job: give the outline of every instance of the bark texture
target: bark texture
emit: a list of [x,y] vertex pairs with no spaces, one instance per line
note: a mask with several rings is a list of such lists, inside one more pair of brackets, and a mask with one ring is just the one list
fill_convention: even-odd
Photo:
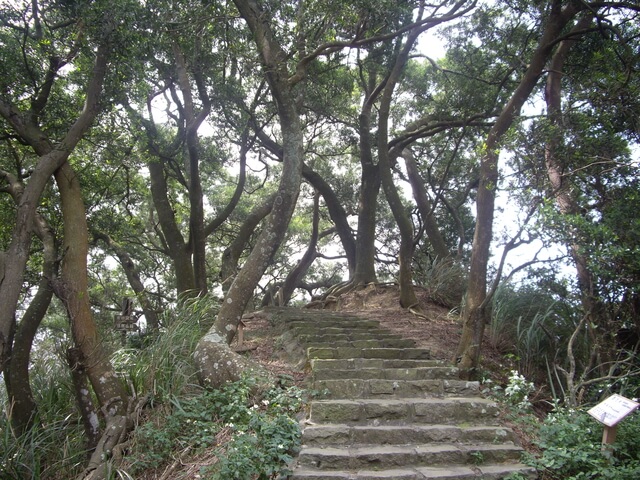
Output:
[[561,0],[554,0],[541,37],[521,80],[491,129],[483,146],[480,162],[480,177],[476,202],[476,219],[465,305],[462,313],[463,327],[462,335],[455,359],[460,369],[462,377],[467,378],[473,375],[479,363],[485,324],[489,321],[489,303],[491,299],[487,295],[487,272],[493,228],[495,198],[499,177],[499,148],[501,140],[512,124],[537,84],[554,49],[555,43],[565,28],[583,8],[580,4],[571,3],[563,7]]
[[86,211],[82,197],[81,187],[76,174],[67,161],[55,173],[56,184],[59,190],[64,229],[63,252],[60,279],[55,288],[56,294],[63,302],[70,320],[74,341],[84,357],[87,374],[101,406],[110,404],[109,415],[123,415],[126,411],[128,397],[110,362],[99,336],[98,329],[92,315],[88,292],[87,258],[88,252],[88,232],[86,220]]
[[0,318],[0,365],[4,365],[8,352],[10,335],[15,325],[15,314],[22,285],[22,280],[30,248],[33,223],[35,219],[37,206],[46,185],[55,171],[65,162],[80,140],[90,127],[99,110],[99,101],[107,69],[110,47],[107,34],[104,43],[97,48],[92,73],[87,85],[85,102],[83,110],[61,141],[55,146],[35,122],[38,117],[36,111],[24,112],[0,98],[0,114],[24,143],[28,144],[39,157],[38,161],[21,196],[16,213],[15,226],[12,233],[11,242],[6,252],[4,266],[4,275],[0,276]]
[[286,64],[287,56],[280,46],[266,19],[265,13],[255,0],[233,0],[236,6],[252,32],[262,61],[269,86],[277,108],[283,144],[283,170],[272,210],[247,260],[229,288],[213,327],[198,343],[194,356],[198,364],[201,381],[205,384],[214,387],[238,378],[248,366],[243,364],[246,360],[234,354],[228,346],[234,336],[239,322],[255,288],[283,239],[296,204],[300,188],[303,157],[303,139],[302,128],[296,104],[295,82],[290,82]]
[[401,153],[405,161],[408,179],[411,185],[414,198],[422,220],[425,232],[435,255],[440,260],[447,260],[450,256],[450,252],[441,234],[433,212],[434,208],[428,194],[424,183],[420,175],[416,161],[414,156],[410,149],[406,149]]

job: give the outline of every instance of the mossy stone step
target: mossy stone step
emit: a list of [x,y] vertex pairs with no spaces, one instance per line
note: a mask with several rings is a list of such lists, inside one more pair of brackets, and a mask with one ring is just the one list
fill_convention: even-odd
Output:
[[475,426],[441,425],[410,425],[380,426],[333,424],[322,424],[320,425],[310,425],[304,428],[302,439],[303,444],[308,446],[345,445],[374,443],[381,444],[406,444],[451,443],[470,444],[484,442],[494,444],[514,441],[514,435],[511,429],[500,426],[493,426],[479,425]]
[[311,468],[303,468],[296,470],[294,474],[288,477],[289,480],[427,480],[431,479],[448,480],[497,480],[502,479],[513,473],[520,473],[532,479],[537,478],[534,470],[522,464],[508,464],[506,465],[454,466],[406,468],[387,469],[383,470],[333,471],[324,471]]
[[316,358],[310,360],[311,366],[315,373],[326,370],[352,370],[357,371],[369,369],[406,369],[408,370],[422,368],[436,368],[441,367],[442,371],[449,369],[457,376],[459,371],[454,367],[446,366],[441,360],[423,359],[401,359],[369,358],[333,359]]
[[361,349],[384,348],[393,348],[400,349],[415,348],[415,342],[409,339],[387,338],[374,338],[370,339],[348,340],[337,340],[332,342],[318,341],[315,339],[309,339],[309,341],[297,341],[306,348],[352,348]]
[[395,480],[454,479],[465,480],[474,478],[499,479],[515,472],[533,476],[535,471],[518,463],[521,450],[514,442],[513,432],[499,425],[497,404],[481,397],[478,382],[459,381],[459,370],[445,362],[432,360],[427,349],[417,348],[412,340],[396,341],[401,337],[381,328],[377,321],[321,312],[282,315],[285,331],[282,338],[287,349],[308,361],[311,368],[310,388],[327,398],[317,398],[309,403],[307,420],[303,422],[302,448],[290,480],[316,480],[339,479],[358,480],[391,479]]
[[287,328],[283,333],[283,337],[293,339],[308,335],[318,336],[321,335],[353,335],[355,334],[367,336],[372,336],[383,335],[388,336],[393,335],[390,331],[380,328],[375,328],[368,326],[362,326],[345,329],[346,328],[332,327],[323,327],[313,324],[301,325]]
[[338,328],[342,330],[372,328],[377,329],[381,328],[379,323],[377,320],[357,318],[323,318],[292,319],[287,320],[284,324],[286,329],[301,328],[306,328],[311,327],[320,330],[330,328]]
[[345,347],[311,347],[307,349],[307,357],[311,359],[317,358],[330,359],[372,358],[395,359],[400,359],[404,360],[411,359],[430,359],[430,351],[422,348],[367,348]]
[[376,332],[365,331],[355,332],[327,333],[323,331],[319,333],[301,334],[296,330],[290,330],[285,332],[281,337],[285,340],[295,340],[302,343],[311,341],[316,342],[324,342],[330,344],[336,341],[351,341],[377,339],[404,339],[400,336],[384,330],[380,330]]
[[314,391],[326,392],[324,398],[360,398],[383,397],[420,397],[452,395],[450,396],[475,395],[479,394],[479,383],[466,381],[433,379],[423,380],[401,380],[373,379],[340,379],[314,380]]
[[398,399],[316,400],[311,402],[309,416],[311,423],[341,423],[349,425],[385,425],[424,424],[428,423],[453,425],[468,424],[475,425],[479,424],[494,425],[498,414],[498,408],[496,403],[482,398],[406,398]]
[[458,378],[458,369],[454,367],[443,367],[445,366],[431,367],[397,368],[372,368],[350,369],[332,369],[332,365],[338,367],[340,362],[326,365],[319,369],[315,368],[312,374],[314,381],[318,381],[336,379],[376,379],[401,380],[418,380],[441,379],[449,379],[454,380]]
[[489,444],[468,445],[456,444],[444,444],[415,445],[357,445],[346,448],[324,447],[310,447],[302,450],[298,458],[299,465],[330,470],[351,470],[392,468],[409,465],[416,466],[457,465],[472,464],[493,464],[516,463],[520,457],[521,449],[512,444],[493,445]]

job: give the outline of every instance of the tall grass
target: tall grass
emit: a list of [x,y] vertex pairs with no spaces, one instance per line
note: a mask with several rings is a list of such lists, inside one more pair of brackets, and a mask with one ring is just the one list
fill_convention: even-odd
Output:
[[437,258],[426,262],[419,265],[416,270],[415,279],[419,284],[427,290],[430,301],[448,308],[452,308],[459,307],[466,290],[466,273],[460,264],[452,260],[448,259],[441,260]]
[[213,323],[218,310],[218,301],[209,295],[186,300],[174,309],[163,314],[163,329],[152,338],[144,349],[124,348],[116,351],[113,356],[113,362],[120,375],[125,379],[132,395],[137,396],[150,394],[153,398],[158,399],[180,394],[183,390],[197,383],[195,365],[192,359],[192,354],[198,341]]
[[31,370],[31,384],[38,410],[35,426],[31,431],[19,436],[12,430],[7,414],[10,407],[7,403],[5,395],[2,399],[2,414],[0,414],[0,478],[20,480],[63,479],[72,478],[82,470],[82,465],[86,457],[84,430],[75,409],[75,401],[68,372],[61,360],[53,354],[41,357]]
[[557,352],[558,340],[557,329],[560,323],[556,303],[542,292],[534,289],[528,289],[516,290],[507,285],[499,287],[493,300],[491,320],[488,331],[488,340],[492,347],[504,354],[511,356],[519,372],[532,379],[539,378],[541,373],[546,370],[546,361],[553,360]]
[[[0,398],[0,480],[64,480],[75,477],[82,471],[87,455],[83,428],[76,407],[72,384],[67,367],[60,352],[65,350],[63,343],[42,342],[41,349],[50,349],[34,352],[30,378],[38,410],[36,427],[20,437],[12,430],[7,414],[10,407],[4,394]],[[145,348],[122,348],[113,353],[112,362],[133,396],[140,397],[148,395],[151,401],[160,401],[174,397],[197,384],[195,367],[191,356],[197,342],[211,325],[217,312],[217,301],[208,296],[185,301],[178,307],[164,314],[162,331],[148,340]]]

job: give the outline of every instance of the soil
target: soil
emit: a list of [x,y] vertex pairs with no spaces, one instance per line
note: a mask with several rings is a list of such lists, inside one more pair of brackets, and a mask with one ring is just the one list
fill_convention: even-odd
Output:
[[[327,310],[336,311],[378,320],[383,327],[406,338],[414,339],[418,346],[430,349],[432,358],[447,361],[453,361],[459,343],[462,327],[457,311],[433,303],[427,291],[417,290],[421,314],[417,315],[399,306],[399,288],[394,285],[371,285],[342,295],[335,301],[324,305]],[[297,385],[304,386],[304,380],[308,372],[298,369],[282,358],[278,338],[281,332],[272,324],[268,310],[252,312],[244,316],[243,339],[241,346],[235,341],[231,346],[241,354],[250,356],[276,375],[289,377]],[[143,475],[137,478],[144,479],[177,480],[191,478],[199,478],[198,473],[202,466],[209,465],[218,461],[210,450],[194,458],[188,450],[177,454],[175,462],[167,466],[162,473],[149,471],[147,475]],[[504,357],[486,341],[483,350],[483,371],[490,375],[493,382],[504,385],[510,367]],[[503,418],[504,423],[514,428],[522,446],[531,451],[532,447],[526,434],[509,421],[505,414]],[[217,443],[224,443],[227,432],[223,429]],[[305,308],[318,308],[317,301],[313,306],[308,304]]]
[[[432,358],[447,361],[453,361],[456,353],[462,330],[462,324],[457,311],[432,303],[428,292],[418,288],[416,292],[421,310],[421,316],[400,307],[399,300],[399,290],[397,285],[372,285],[340,296],[336,301],[324,305],[325,309],[378,320],[383,327],[406,338],[413,339],[418,347],[429,348]],[[304,378],[304,373],[296,370],[280,358],[275,343],[279,332],[274,331],[268,319],[268,315],[260,310],[245,316],[245,341],[242,346],[232,345],[238,350],[246,350],[254,358],[274,373],[290,375],[297,380]],[[483,348],[483,368],[494,382],[503,384],[510,369],[508,362],[499,351],[492,348],[488,341]],[[313,306],[309,305],[304,308],[319,308],[317,301]]]

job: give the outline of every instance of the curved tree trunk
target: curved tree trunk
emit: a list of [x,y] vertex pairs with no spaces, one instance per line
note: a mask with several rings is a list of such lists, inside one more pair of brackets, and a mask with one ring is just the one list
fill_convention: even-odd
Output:
[[184,239],[177,225],[174,212],[168,197],[168,190],[163,163],[160,159],[154,159],[148,162],[151,195],[159,220],[164,242],[173,264],[174,272],[176,276],[176,288],[178,296],[193,294],[196,287],[190,248],[188,244]]
[[331,187],[320,175],[305,164],[303,164],[302,171],[303,177],[321,194],[323,198],[342,244],[347,260],[350,277],[353,277],[356,267],[356,243],[350,226],[348,222],[347,215],[342,204]]
[[[114,419],[127,416],[128,397],[109,360],[98,334],[98,330],[91,311],[88,292],[87,258],[88,250],[88,233],[85,208],[78,179],[69,163],[65,162],[55,173],[56,184],[59,188],[64,230],[63,253],[60,280],[55,287],[55,291],[65,305],[71,324],[71,329],[74,341],[84,357],[86,371],[94,391],[105,414],[108,429]],[[109,452],[99,452],[108,456]],[[95,428],[100,428],[96,423]]]
[[[14,334],[8,347],[9,352],[7,360],[3,367],[4,378],[10,407],[9,414],[12,426],[19,435],[32,427],[37,411],[37,406],[34,400],[29,378],[29,365],[32,346],[37,330],[49,307],[53,294],[52,283],[56,278],[58,266],[58,255],[57,244],[54,234],[42,216],[36,213],[33,230],[43,244],[43,255],[42,274],[37,290],[24,314],[16,326]],[[16,177],[6,172],[0,172],[7,182],[7,191],[12,197],[15,203],[19,204],[24,187]]]
[[447,260],[451,255],[441,234],[437,223],[433,214],[433,207],[427,193],[427,191],[421,177],[413,154],[409,148],[402,151],[402,157],[404,158],[408,177],[411,185],[414,198],[421,216],[425,232],[433,249],[434,253],[439,260]]
[[15,325],[15,314],[21,290],[23,276],[30,249],[32,227],[41,195],[54,172],[65,162],[80,140],[90,127],[99,109],[99,101],[107,69],[109,54],[111,47],[108,43],[109,33],[105,31],[105,42],[97,48],[92,74],[87,84],[85,104],[82,112],[59,144],[54,147],[48,138],[35,122],[38,116],[35,112],[23,112],[0,98],[0,114],[24,142],[31,146],[36,154],[40,157],[21,196],[20,201],[17,207],[15,225],[0,277],[0,348],[0,366],[3,366],[8,352],[10,335]]
[[147,294],[147,291],[140,277],[135,264],[125,249],[108,235],[104,233],[94,231],[95,237],[104,241],[117,257],[124,271],[130,286],[134,292],[142,308],[149,331],[157,332],[160,326],[157,312],[152,302]]
[[303,131],[295,102],[296,96],[286,68],[286,56],[265,19],[266,15],[254,0],[233,0],[252,32],[264,65],[271,92],[277,106],[283,144],[283,172],[272,210],[260,235],[247,260],[227,292],[214,325],[198,344],[194,356],[202,383],[213,387],[238,379],[247,368],[256,369],[255,365],[230,351],[228,345],[234,337],[237,326],[259,281],[284,237],[296,204],[300,188],[303,157]]
[[288,304],[296,287],[301,281],[316,257],[316,249],[319,237],[319,194],[317,191],[314,196],[314,207],[312,225],[312,232],[310,240],[306,250],[303,256],[293,270],[287,276],[281,288],[281,305],[283,306]]
[[414,239],[412,223],[394,183],[391,166],[392,159],[390,155],[388,143],[388,124],[393,93],[407,62],[411,50],[422,30],[418,28],[410,31],[404,44],[398,52],[395,62],[383,89],[380,101],[377,142],[379,167],[382,184],[386,197],[400,232],[399,268],[400,304],[403,308],[418,307],[418,302],[413,285],[412,268],[412,263],[414,248],[413,243]]
[[495,195],[499,176],[498,172],[499,144],[535,87],[555,46],[555,40],[559,37],[566,26],[582,8],[579,4],[569,4],[563,8],[561,0],[554,0],[551,13],[537,47],[531,57],[527,70],[487,136],[480,161],[480,179],[476,202],[477,212],[465,306],[462,313],[463,327],[462,335],[457,351],[456,360],[463,378],[467,378],[473,375],[479,363],[485,324],[489,321],[489,305],[490,300],[487,296],[487,273],[494,215]]
[[42,217],[37,215],[34,228],[43,244],[43,256],[42,277],[39,283],[37,293],[35,294],[16,329],[9,361],[5,369],[4,374],[8,397],[11,405],[11,422],[13,427],[17,432],[21,433],[32,427],[37,410],[30,384],[29,375],[30,354],[37,330],[49,307],[53,294],[52,282],[54,282],[57,274],[57,256],[58,252],[54,235]]
[[245,220],[233,241],[224,251],[222,256],[220,276],[221,285],[225,294],[227,293],[237,273],[238,265],[241,255],[251,236],[257,226],[272,210],[276,195],[272,194],[262,203],[254,207]]

